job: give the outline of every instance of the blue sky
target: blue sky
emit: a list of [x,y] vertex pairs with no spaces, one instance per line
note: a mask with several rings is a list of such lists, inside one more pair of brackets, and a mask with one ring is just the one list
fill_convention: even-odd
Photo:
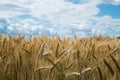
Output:
[[120,0],[0,0],[0,34],[9,35],[7,34],[15,35],[20,34],[28,36],[31,35],[37,35],[56,36],[58,35],[62,37],[72,37],[75,35],[78,37],[89,37],[94,35],[98,36],[97,35],[101,34],[107,36],[120,36]]
[[101,16],[107,15],[111,16],[113,18],[120,18],[120,5],[116,5],[108,4],[100,4],[102,5],[98,5],[99,10],[100,8],[100,14],[99,12],[98,16],[103,17]]

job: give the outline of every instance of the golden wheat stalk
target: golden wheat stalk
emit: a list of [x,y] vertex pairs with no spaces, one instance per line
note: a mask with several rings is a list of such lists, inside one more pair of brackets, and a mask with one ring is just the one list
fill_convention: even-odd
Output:
[[114,70],[113,69],[108,62],[104,59],[103,60],[108,69],[112,75],[113,77],[114,75]]
[[103,78],[101,70],[99,66],[96,68],[98,69],[99,77],[100,80],[103,80]]
[[112,55],[111,53],[110,56],[116,67],[119,73],[120,73],[120,67],[116,60],[115,59]]

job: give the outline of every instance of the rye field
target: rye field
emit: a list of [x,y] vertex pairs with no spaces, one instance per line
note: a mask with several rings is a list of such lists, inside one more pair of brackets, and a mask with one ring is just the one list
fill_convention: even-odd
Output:
[[72,38],[68,38],[52,37],[40,36],[38,37],[32,36],[29,38],[25,38],[24,36],[18,35],[17,37],[13,36],[8,36],[6,37],[2,35],[0,35],[0,80],[120,80],[120,39],[116,38],[104,37],[104,36],[85,38],[78,38],[74,37]]

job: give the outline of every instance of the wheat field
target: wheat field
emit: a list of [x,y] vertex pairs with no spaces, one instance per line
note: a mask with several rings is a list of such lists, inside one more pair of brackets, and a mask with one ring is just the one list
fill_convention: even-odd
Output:
[[39,37],[32,36],[29,38],[25,38],[24,36],[18,35],[17,37],[13,36],[10,36],[10,35],[6,37],[2,35],[0,35],[0,80],[120,80],[120,39],[107,37],[102,36],[96,37],[95,36],[88,38],[78,38],[74,37],[72,38],[68,38],[52,37],[41,36]]

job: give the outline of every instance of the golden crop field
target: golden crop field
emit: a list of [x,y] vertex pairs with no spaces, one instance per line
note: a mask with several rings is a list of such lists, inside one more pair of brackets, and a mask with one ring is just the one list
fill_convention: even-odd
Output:
[[22,36],[18,35],[17,37],[11,36],[4,37],[3,35],[0,35],[0,80],[120,80],[120,39],[107,37],[99,36],[100,37],[80,38],[75,38],[77,37],[69,38],[65,38],[61,39],[60,37],[48,37],[44,36],[36,37],[24,38],[24,36]]

